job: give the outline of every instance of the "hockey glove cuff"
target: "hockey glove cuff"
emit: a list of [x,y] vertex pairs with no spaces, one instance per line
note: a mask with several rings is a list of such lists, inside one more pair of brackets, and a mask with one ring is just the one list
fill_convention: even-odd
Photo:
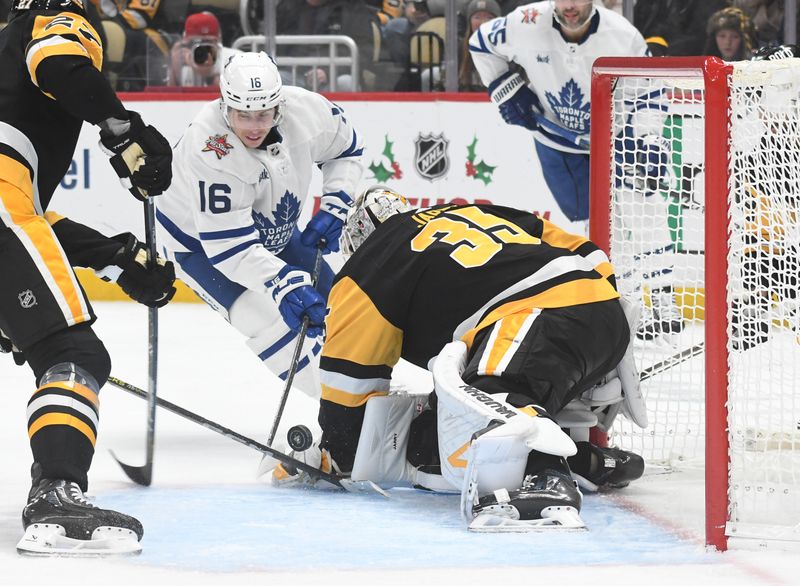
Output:
[[508,72],[490,84],[488,90],[492,101],[497,104],[502,117],[507,124],[518,125],[533,131],[538,128],[534,109],[541,111],[538,99],[519,74]]
[[353,204],[352,198],[343,191],[325,194],[321,197],[319,210],[311,219],[301,236],[301,243],[306,246],[316,247],[323,243],[323,253],[336,252],[340,250],[340,239],[344,223]]
[[172,177],[172,149],[166,138],[152,126],[144,124],[139,113],[129,111],[129,121],[110,118],[101,123],[100,142],[101,149],[111,157],[110,162],[124,187],[130,191],[136,198],[143,201],[149,196],[159,195],[169,187]]
[[277,276],[264,284],[278,306],[280,313],[286,324],[290,329],[296,332],[300,331],[303,318],[307,316],[309,320],[306,335],[313,337],[321,336],[323,332],[326,307],[325,301],[311,285],[310,277],[308,273],[294,266],[286,265],[280,271]]
[[[324,488],[333,487],[328,483],[312,477],[308,472],[298,470],[290,465],[280,463],[272,470],[271,481],[274,486],[287,487],[295,486]],[[316,441],[311,447],[302,452],[290,452],[290,456],[326,473],[341,476],[341,471],[327,450],[320,448]]]
[[168,303],[177,292],[174,286],[175,276],[173,263],[158,256],[156,263],[148,262],[148,256],[145,248],[132,233],[123,233],[112,238],[121,243],[122,247],[113,260],[114,265],[122,270],[116,271],[111,267],[97,273],[105,280],[115,280],[129,297],[138,302],[153,308],[162,307]]

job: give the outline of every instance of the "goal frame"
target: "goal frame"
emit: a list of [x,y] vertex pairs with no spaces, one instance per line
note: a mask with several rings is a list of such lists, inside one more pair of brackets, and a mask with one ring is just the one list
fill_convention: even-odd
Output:
[[[723,552],[727,549],[726,525],[729,519],[728,495],[730,467],[727,402],[728,397],[727,302],[728,205],[730,131],[729,82],[734,68],[717,57],[603,57],[596,60],[592,69],[591,93],[590,166],[590,238],[610,256],[611,205],[614,155],[613,118],[613,90],[616,78],[627,77],[668,78],[702,78],[704,82],[704,110],[705,204],[704,233],[705,249],[705,413],[706,438],[705,451],[705,543]],[[713,198],[712,194],[727,194]]]

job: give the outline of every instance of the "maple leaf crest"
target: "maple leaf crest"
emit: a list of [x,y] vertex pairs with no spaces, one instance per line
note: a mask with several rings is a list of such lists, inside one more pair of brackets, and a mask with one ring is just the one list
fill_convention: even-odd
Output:
[[551,108],[558,117],[562,125],[569,130],[583,134],[589,132],[590,118],[590,102],[584,103],[585,96],[578,84],[571,78],[560,90],[557,97],[549,92],[545,92],[549,104]]
[[[274,207],[272,213],[267,216],[255,210],[251,212],[256,227],[259,233],[259,237],[262,243],[268,250],[280,252],[289,240],[299,217],[301,207],[299,199],[287,190]],[[274,220],[269,219],[271,215]]]
[[384,183],[390,179],[401,179],[403,174],[399,165],[395,160],[392,147],[394,143],[389,140],[388,133],[385,137],[385,142],[382,157],[388,161],[389,165],[388,167],[384,165],[384,161],[380,160],[369,165],[369,169],[373,174],[374,178],[380,183]]
[[474,136],[472,143],[467,148],[466,176],[482,181],[487,186],[492,180],[492,176],[496,166],[489,165],[482,159],[475,165],[476,153],[477,137]]

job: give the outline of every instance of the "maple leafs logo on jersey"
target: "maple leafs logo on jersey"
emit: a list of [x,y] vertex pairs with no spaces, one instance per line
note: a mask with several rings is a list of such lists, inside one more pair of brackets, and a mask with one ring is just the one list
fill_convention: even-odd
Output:
[[472,143],[467,147],[468,153],[466,165],[466,175],[482,182],[487,186],[492,180],[492,176],[496,166],[489,165],[482,159],[475,165],[476,153],[477,137],[474,136]]
[[580,134],[588,133],[590,124],[590,102],[584,103],[584,95],[577,83],[571,78],[559,92],[558,97],[554,96],[549,92],[545,92],[548,102],[564,127]]
[[275,206],[271,214],[273,220],[253,209],[252,216],[262,244],[271,252],[277,254],[284,249],[292,234],[300,214],[301,206],[300,200],[293,194],[287,190]]
[[235,147],[227,142],[227,134],[222,135],[216,135],[210,136],[206,142],[206,146],[202,150],[202,152],[214,152],[217,156],[218,160],[227,155]]

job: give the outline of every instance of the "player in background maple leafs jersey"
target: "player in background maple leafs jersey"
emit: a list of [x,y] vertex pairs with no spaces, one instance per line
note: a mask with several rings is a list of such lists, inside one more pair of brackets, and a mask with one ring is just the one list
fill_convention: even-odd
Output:
[[533,132],[535,146],[547,184],[562,212],[572,221],[589,220],[589,146],[591,66],[599,56],[644,56],[648,54],[647,44],[636,28],[619,14],[586,0],[550,0],[521,6],[507,15],[484,23],[470,38],[469,49],[480,77],[507,123],[523,126]]
[[[296,87],[283,87],[273,60],[264,53],[245,53],[234,56],[224,67],[221,78],[222,98],[205,105],[186,131],[175,150],[174,181],[156,210],[160,242],[178,269],[178,276],[245,336],[248,345],[271,371],[285,379],[290,364],[297,332],[304,316],[310,317],[309,336],[321,335],[327,295],[334,275],[324,260],[315,289],[310,280],[318,243],[327,251],[338,251],[340,230],[362,172],[362,139],[339,107],[318,94]],[[322,168],[323,192],[320,208],[302,233],[296,225],[307,196],[314,166]],[[320,349],[320,341],[305,344],[295,380],[297,387],[315,396],[319,393],[313,368],[307,368]]]

